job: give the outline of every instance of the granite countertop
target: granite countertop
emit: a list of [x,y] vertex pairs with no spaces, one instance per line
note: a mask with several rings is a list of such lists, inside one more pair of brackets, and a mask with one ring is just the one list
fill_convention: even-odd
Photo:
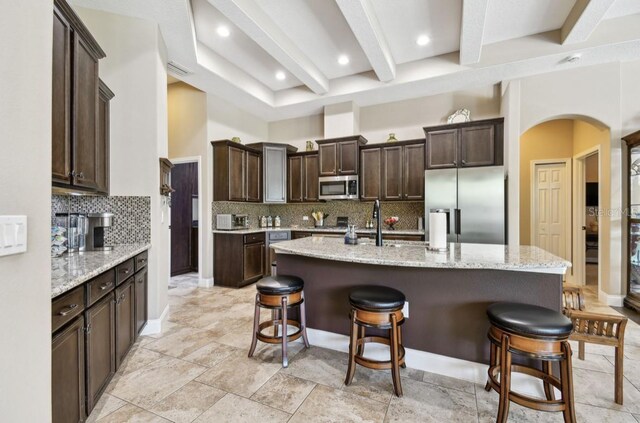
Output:
[[66,254],[61,257],[52,258],[52,298],[56,297],[80,285],[90,279],[150,248],[152,244],[144,243],[139,243],[135,244],[126,244],[114,246],[113,250],[107,252],[95,251]]
[[[223,230],[213,229],[213,233],[222,233],[245,234],[278,231],[289,231],[323,233],[334,233],[343,234],[346,232],[346,228],[341,228],[333,227],[329,228],[303,227],[298,226],[298,227],[263,228],[252,228],[237,230]],[[394,230],[382,229],[383,234],[408,235],[414,235],[418,236],[426,234],[424,230],[412,229],[398,229]],[[359,234],[375,234],[376,229],[356,228],[356,232]]]
[[480,269],[525,271],[563,274],[572,264],[537,247],[529,246],[513,246],[482,244],[450,243],[448,252],[434,252],[427,250],[425,242],[409,241],[386,241],[384,247],[377,247],[369,240],[362,240],[358,246],[345,245],[342,239],[318,237],[312,237],[278,243],[270,245],[277,253],[298,255],[329,260],[367,264],[406,267],[461,269]]

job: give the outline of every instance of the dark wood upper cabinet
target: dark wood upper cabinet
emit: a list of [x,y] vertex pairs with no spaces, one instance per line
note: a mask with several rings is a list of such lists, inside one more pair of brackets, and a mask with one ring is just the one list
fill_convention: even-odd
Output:
[[288,155],[288,176],[287,180],[288,190],[288,202],[293,203],[319,201],[318,194],[318,154],[315,152],[303,152]]
[[135,340],[135,293],[134,278],[132,277],[126,281],[119,287],[115,290],[115,315],[116,337],[116,353],[115,357],[116,369],[118,369],[129,351]]
[[110,101],[115,95],[104,82],[100,79],[99,84],[98,117],[97,151],[102,154],[98,155],[96,170],[96,174],[97,190],[101,193],[108,194],[110,186],[109,182],[110,158]]
[[358,175],[359,148],[367,143],[366,139],[359,135],[355,135],[347,137],[321,140],[315,141],[318,145],[319,161],[319,176]]
[[146,267],[137,272],[134,279],[135,283],[135,339],[139,336],[144,328],[148,320],[148,308],[147,304],[148,300],[148,268]]
[[304,164],[303,156],[297,155],[297,156],[288,156],[288,202],[303,202],[304,200],[303,192],[304,176],[303,170]]
[[52,419],[53,423],[73,423],[85,421],[85,347],[84,318],[80,316],[52,339]]
[[246,186],[245,190],[246,194],[246,201],[251,202],[262,202],[262,169],[261,162],[262,162],[260,154],[256,152],[246,151]]
[[260,151],[229,140],[212,141],[214,170],[213,181],[213,201],[219,201],[261,202],[262,198],[262,155]]
[[403,161],[404,157],[403,152],[404,147],[399,146],[382,147],[382,178],[381,176],[382,186],[381,199],[386,200],[399,200],[403,199]]
[[100,138],[100,118],[98,61],[106,55],[96,41],[69,5],[63,0],[55,0],[53,18],[52,115],[52,182],[54,186],[101,193],[107,193],[108,184],[103,181],[109,175],[105,172],[104,155],[108,155],[108,146]]
[[304,183],[304,202],[312,202],[319,201],[319,157],[317,153],[304,155],[303,165]]
[[115,356],[115,303],[114,296],[112,292],[85,312],[86,328],[86,358],[87,362],[86,375],[87,397],[87,414],[90,414],[101,395],[116,371]]
[[403,150],[404,154],[404,158],[403,162],[404,166],[404,183],[403,187],[404,199],[409,200],[424,200],[425,162],[425,142],[418,143],[405,145]]
[[503,153],[503,118],[484,120],[422,128],[425,132],[427,142],[426,149],[426,167],[430,169],[464,167],[474,167],[498,165],[503,165]]
[[365,200],[372,200],[379,199],[381,190],[382,149],[378,147],[376,148],[372,148],[362,149],[360,152],[361,157],[360,170],[360,199]]
[[229,147],[229,172],[228,176],[229,180],[229,201],[246,201],[245,187],[246,170],[245,155],[246,151],[242,149],[234,147]]

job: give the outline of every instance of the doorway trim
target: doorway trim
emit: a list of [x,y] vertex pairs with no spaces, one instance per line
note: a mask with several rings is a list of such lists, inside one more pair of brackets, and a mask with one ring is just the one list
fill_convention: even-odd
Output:
[[[568,261],[573,262],[572,247],[572,192],[572,162],[571,158],[563,158],[559,159],[547,159],[531,160],[530,166],[530,237],[532,245],[535,245],[534,241],[536,232],[537,212],[536,188],[537,184],[536,173],[536,166],[540,165],[561,164],[565,164],[565,184],[568,192],[565,198],[565,208],[568,212],[565,215],[565,254]],[[565,273],[565,279],[570,280],[574,278],[574,274],[572,270]]]
[[[572,263],[575,276],[580,276],[576,284],[585,285],[586,259],[585,242],[586,244],[586,234],[582,227],[586,225],[586,220],[584,211],[586,207],[585,188],[586,181],[585,168],[585,159],[595,154],[598,154],[598,209],[600,209],[602,194],[602,158],[600,144],[574,155],[573,159],[575,164],[573,179],[574,183],[573,189],[576,194],[573,200],[573,219],[574,223],[573,240],[573,248],[575,259]],[[597,277],[598,295],[600,298],[602,275],[602,248],[598,247],[598,268]],[[601,234],[601,219],[598,219],[598,234]]]
[[[197,164],[198,186],[198,218],[199,222],[198,235],[198,285],[201,287],[208,287],[207,281],[203,279],[203,248],[204,236],[201,224],[204,215],[204,205],[202,199],[202,182],[203,180],[202,175],[201,156],[186,156],[188,157],[170,158],[170,161],[175,164],[195,163]],[[171,254],[168,255],[171,259]]]

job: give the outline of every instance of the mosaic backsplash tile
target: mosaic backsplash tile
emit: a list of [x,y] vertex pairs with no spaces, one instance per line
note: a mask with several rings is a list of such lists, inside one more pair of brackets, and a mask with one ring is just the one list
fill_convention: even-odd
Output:
[[[212,202],[213,227],[215,227],[215,214],[222,213],[247,214],[250,219],[250,226],[253,228],[258,226],[258,216],[262,215],[281,216],[281,226],[297,225],[302,226],[313,226],[312,211],[321,211],[329,216],[325,221],[325,225],[336,226],[336,216],[348,216],[350,224],[354,224],[360,228],[364,228],[367,220],[371,218],[373,209],[373,202],[347,201],[331,201],[327,202],[298,204],[262,204],[231,202]],[[424,216],[424,202],[382,202],[381,208],[383,219],[392,216],[398,216],[400,220],[396,225],[397,230],[417,229],[417,219]],[[304,215],[309,216],[309,221],[302,220]]]
[[109,245],[140,243],[148,243],[151,239],[151,198],[144,196],[111,196],[107,197],[97,196],[67,196],[53,195],[52,200],[52,224],[56,213],[66,212],[75,213],[109,212],[114,214],[114,226],[105,230],[105,242]]

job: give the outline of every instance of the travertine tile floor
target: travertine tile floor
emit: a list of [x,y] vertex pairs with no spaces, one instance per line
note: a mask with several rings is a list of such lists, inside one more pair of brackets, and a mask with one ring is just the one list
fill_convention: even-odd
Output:
[[[494,422],[497,409],[497,394],[485,392],[482,385],[411,369],[403,370],[404,398],[393,397],[390,374],[357,368],[353,386],[343,386],[347,360],[346,354],[313,346],[305,351],[299,342],[292,345],[289,369],[281,369],[279,347],[260,344],[253,359],[246,356],[250,342],[255,288],[251,286],[240,290],[222,288],[200,289],[188,283],[181,283],[169,291],[170,316],[162,334],[141,337],[116,375],[88,421],[101,423],[126,422],[261,422]],[[586,361],[574,360],[574,377],[577,415],[580,422],[640,422],[640,326],[630,321],[627,331],[625,370],[625,406],[618,406],[613,401],[613,348],[588,345]],[[513,422],[561,422],[561,414],[537,412],[511,404],[509,419]]]

